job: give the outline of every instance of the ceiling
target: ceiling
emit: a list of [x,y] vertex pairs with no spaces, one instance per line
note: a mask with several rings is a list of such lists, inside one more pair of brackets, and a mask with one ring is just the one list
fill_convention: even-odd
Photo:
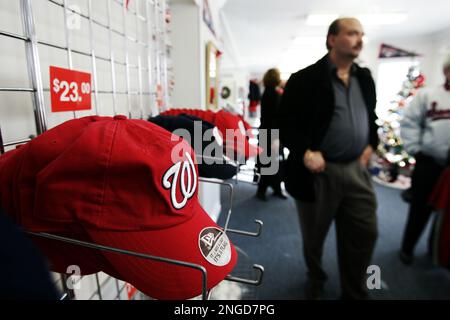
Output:
[[[391,37],[404,37],[409,36],[431,34],[450,27],[450,0],[444,0],[318,0],[227,0],[223,6],[222,13],[229,33],[228,38],[233,38],[234,56],[233,62],[238,60],[240,67],[246,68],[251,74],[260,74],[271,67],[289,68],[287,63],[290,55],[295,54],[297,58],[300,53],[305,61],[309,59],[315,59],[325,53],[324,38],[326,34],[328,25],[318,26],[305,25],[307,14],[338,14],[342,16],[353,16],[361,14],[380,13],[406,13],[406,20],[397,24],[378,26],[364,26],[369,41]],[[302,36],[319,38],[314,44],[310,43],[290,54],[293,42],[297,36]]]

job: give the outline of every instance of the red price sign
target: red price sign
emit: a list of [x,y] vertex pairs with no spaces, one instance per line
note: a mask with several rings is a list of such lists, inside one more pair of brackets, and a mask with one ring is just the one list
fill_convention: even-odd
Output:
[[50,81],[51,103],[51,108],[52,112],[59,112],[83,110],[91,110],[91,74],[77,71],[50,66]]

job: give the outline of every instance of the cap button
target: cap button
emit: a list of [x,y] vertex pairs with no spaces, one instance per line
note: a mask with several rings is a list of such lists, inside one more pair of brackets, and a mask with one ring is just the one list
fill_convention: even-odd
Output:
[[115,117],[114,115],[114,120],[127,120],[127,117],[124,115],[116,115]]

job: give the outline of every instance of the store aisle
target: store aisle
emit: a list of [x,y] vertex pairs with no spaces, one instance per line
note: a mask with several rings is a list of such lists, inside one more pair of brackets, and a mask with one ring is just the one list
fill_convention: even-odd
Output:
[[[257,187],[240,182],[235,188],[233,203],[233,210],[230,229],[255,230],[254,219],[261,219],[264,223],[263,231],[259,239],[230,234],[232,241],[248,255],[251,262],[263,265],[265,269],[263,284],[256,288],[246,288],[236,295],[236,286],[230,287],[235,291],[231,298],[258,299],[304,299],[304,285],[306,280],[299,226],[293,199],[286,200],[270,197],[270,201],[262,202],[253,197]],[[450,271],[434,267],[426,255],[426,236],[422,239],[417,248],[415,263],[410,267],[403,266],[397,257],[397,253],[406,219],[407,205],[400,200],[400,191],[375,184],[378,200],[379,236],[372,264],[380,265],[383,284],[382,290],[374,290],[371,294],[374,299],[450,299]],[[334,226],[326,241],[323,260],[324,266],[329,275],[325,296],[326,299],[338,299],[340,294],[337,264]],[[222,213],[219,223],[223,226],[229,198],[227,191],[223,189],[221,194],[222,204]],[[239,275],[247,270],[240,267],[237,271]]]

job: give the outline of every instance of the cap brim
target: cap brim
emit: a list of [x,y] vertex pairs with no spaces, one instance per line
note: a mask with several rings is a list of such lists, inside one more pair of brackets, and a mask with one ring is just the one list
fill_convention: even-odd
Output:
[[[212,220],[198,203],[194,209],[195,213],[191,219],[181,224],[160,230],[123,232],[96,230],[87,230],[95,243],[114,247],[135,252],[182,261],[203,266],[207,272],[207,288],[211,289],[221,281],[231,272],[237,261],[237,255],[234,247],[229,241],[229,262],[222,266],[214,265],[203,256],[200,247],[200,235],[205,228],[219,228],[217,224]],[[202,293],[202,275],[199,270],[187,267],[130,256],[130,255],[102,252],[102,253],[122,279],[132,284],[139,290],[151,297],[164,300],[175,299],[187,299],[195,297]]]
[[[33,235],[32,240],[37,246],[48,261],[50,269],[55,272],[62,273],[71,273],[70,269],[74,266],[78,267],[81,275],[89,275],[102,271],[107,273],[117,278],[117,273],[114,269],[101,253],[101,250],[88,248],[82,246],[60,241],[61,240],[49,239],[44,237]],[[66,232],[48,232],[51,234],[71,239],[78,240],[90,243],[94,242],[83,232],[78,231],[74,232],[64,231]]]
[[237,165],[228,161],[224,155],[222,158],[218,158],[222,161],[219,163],[207,163],[207,159],[203,159],[203,163],[198,164],[199,176],[207,178],[214,178],[226,180],[234,177],[237,173],[238,169]]

